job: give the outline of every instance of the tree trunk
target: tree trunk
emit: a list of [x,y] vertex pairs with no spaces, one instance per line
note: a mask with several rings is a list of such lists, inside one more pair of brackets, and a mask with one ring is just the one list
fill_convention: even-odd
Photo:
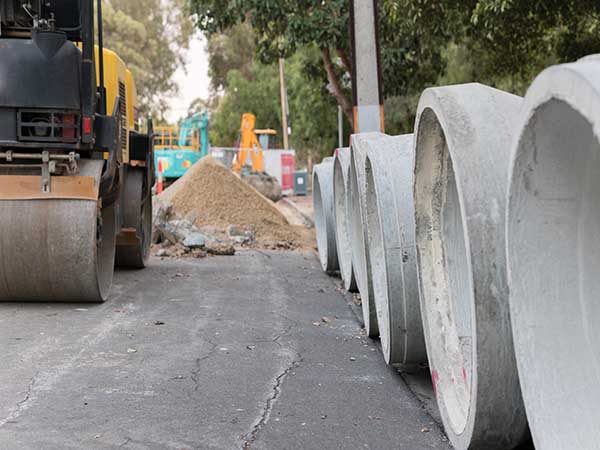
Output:
[[329,48],[322,48],[322,58],[330,86],[330,91],[341,107],[348,120],[353,123],[352,105],[350,100],[349,100],[344,92],[339,78],[335,71],[335,68],[331,59],[331,56]]
[[348,74],[352,74],[352,66],[349,58],[345,51],[342,49],[337,49],[337,53],[340,58],[345,70],[346,70]]

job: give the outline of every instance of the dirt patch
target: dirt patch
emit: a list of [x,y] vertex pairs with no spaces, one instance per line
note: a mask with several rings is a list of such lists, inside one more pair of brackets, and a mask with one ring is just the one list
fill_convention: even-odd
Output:
[[158,196],[159,200],[171,203],[175,212],[191,221],[199,228],[209,226],[224,230],[230,225],[234,225],[251,229],[255,233],[256,239],[252,245],[264,248],[315,248],[313,232],[301,226],[290,225],[284,215],[275,207],[273,203],[214,159],[208,156],[199,161],[181,178]]

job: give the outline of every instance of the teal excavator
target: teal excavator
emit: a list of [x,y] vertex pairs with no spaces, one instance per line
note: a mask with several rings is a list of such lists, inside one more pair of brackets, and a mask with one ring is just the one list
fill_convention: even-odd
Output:
[[209,147],[208,132],[209,119],[208,120],[208,111],[196,113],[182,120],[178,131],[175,127],[155,127],[154,141],[155,147],[155,166],[157,178],[160,170],[162,175],[167,183],[179,178],[200,159],[208,154]]

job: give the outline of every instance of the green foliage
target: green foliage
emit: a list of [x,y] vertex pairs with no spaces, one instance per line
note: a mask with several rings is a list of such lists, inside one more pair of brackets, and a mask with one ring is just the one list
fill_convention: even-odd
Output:
[[[278,71],[277,64],[265,65],[255,60],[251,66],[251,74],[247,78],[238,70],[230,70],[226,84],[227,88],[220,98],[211,118],[210,139],[212,145],[229,147],[234,145],[238,138],[242,113],[251,112],[257,116],[256,128],[274,128],[281,138],[282,129]],[[319,50],[308,48],[298,53],[286,63],[286,76],[292,132],[290,139],[291,145],[297,152],[299,160],[305,161],[309,155],[316,156],[331,152],[336,145],[337,133],[337,107],[332,98],[324,93],[322,84],[308,83],[303,69],[319,60]]]
[[534,76],[546,66],[557,63],[573,61],[587,54],[600,52],[600,2],[593,0],[479,0],[472,11],[470,24],[467,30],[469,38],[466,43],[473,53],[473,58],[478,61],[478,69],[475,74],[478,78],[522,93]]
[[433,84],[445,69],[447,60],[444,56],[445,49],[454,38],[462,32],[466,1],[432,0],[382,0],[381,5],[380,18],[380,40],[383,82],[386,97],[411,95],[422,90],[424,86]]
[[342,0],[230,0],[189,0],[191,10],[198,14],[197,26],[209,35],[223,32],[242,22],[248,22],[255,31],[258,52],[263,63],[275,62],[278,58],[291,55],[300,47],[310,44],[315,44],[319,47],[328,46],[335,48],[348,48],[347,28],[348,18],[348,0]]
[[169,0],[171,8],[165,8],[161,0],[103,0],[104,30],[105,46],[115,51],[123,59],[134,76],[138,93],[138,104],[141,115],[151,114],[160,118],[167,108],[167,100],[176,92],[177,87],[173,80],[173,75],[178,67],[184,64],[184,51],[189,45],[189,41],[194,29],[192,21],[188,17],[185,0]]
[[[600,0],[380,0],[380,39],[383,83],[386,108],[386,132],[410,132],[418,98],[424,88],[434,85],[477,81],[522,95],[534,77],[547,65],[574,60],[586,54],[600,52]],[[319,90],[330,93],[349,116],[348,102],[350,79],[348,59],[348,0],[188,0],[192,11],[197,13],[197,26],[209,36],[229,30],[237,24],[246,23],[252,28],[258,57],[263,63],[273,62],[282,55],[288,57],[311,47],[315,53],[321,52],[321,58],[311,58],[301,73],[312,83],[316,98]],[[330,113],[330,98],[320,106]]]
[[242,114],[249,111],[257,116],[256,128],[268,128],[281,129],[279,96],[278,71],[275,66],[264,66],[258,63],[254,63],[251,68],[251,79],[245,78],[239,70],[231,70],[227,78],[228,89],[221,98],[218,105],[211,118],[210,135],[210,141],[212,145],[230,147],[234,146],[239,134]]
[[255,43],[253,31],[249,24],[243,23],[226,30],[223,34],[215,34],[210,36],[207,49],[209,56],[209,74],[211,81],[211,88],[213,92],[219,92],[227,87],[227,78],[230,71],[237,70],[247,79],[252,78],[252,65],[255,49]]

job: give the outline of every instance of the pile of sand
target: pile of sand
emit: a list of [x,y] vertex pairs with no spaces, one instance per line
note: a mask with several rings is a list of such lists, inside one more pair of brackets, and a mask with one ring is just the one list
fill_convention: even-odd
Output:
[[174,210],[183,217],[188,217],[200,228],[208,226],[225,229],[231,224],[251,229],[256,234],[256,244],[269,248],[306,248],[314,246],[310,233],[301,227],[290,225],[284,215],[275,207],[273,203],[210,156],[206,156],[186,172],[187,173],[159,195],[159,200],[170,202]]

